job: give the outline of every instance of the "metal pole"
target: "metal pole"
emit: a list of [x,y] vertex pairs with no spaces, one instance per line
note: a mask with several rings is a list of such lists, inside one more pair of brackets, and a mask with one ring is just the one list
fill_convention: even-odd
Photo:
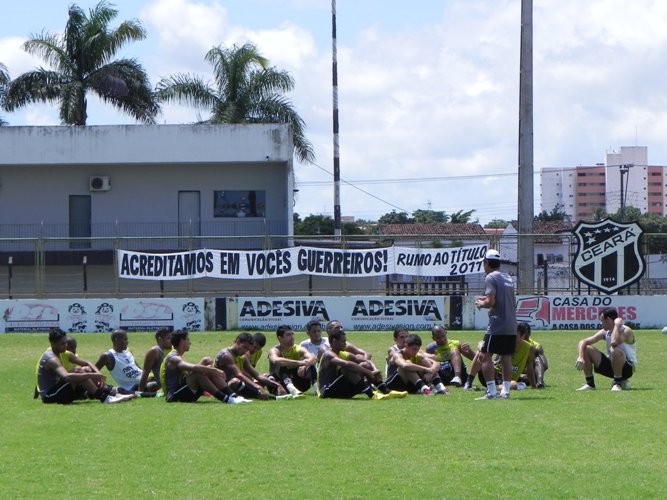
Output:
[[82,262],[83,270],[83,291],[86,292],[88,287],[87,272],[87,256],[83,256]]
[[532,0],[522,0],[521,7],[520,91],[519,116],[518,203],[518,292],[525,294],[532,293],[534,288],[534,251],[533,228],[534,206],[533,165],[533,80],[532,47],[533,43],[532,26]]
[[13,267],[13,256],[9,256],[8,259],[8,298],[12,300],[12,289]]
[[331,6],[332,10],[332,78],[333,92],[332,96],[333,102],[333,165],[334,187],[334,233],[336,237],[341,237],[341,219],[340,196],[340,169],[339,146],[339,124],[338,101],[338,83],[337,60],[336,23],[336,0],[332,0]]

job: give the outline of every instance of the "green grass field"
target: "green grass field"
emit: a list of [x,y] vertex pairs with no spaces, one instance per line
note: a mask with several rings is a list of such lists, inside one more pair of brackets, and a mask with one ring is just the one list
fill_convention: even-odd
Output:
[[[551,367],[546,376],[547,389],[513,392],[511,401],[474,401],[482,393],[467,393],[455,388],[449,397],[410,396],[403,400],[373,401],[361,396],[349,401],[319,400],[310,395],[300,400],[229,406],[204,397],[197,404],[166,404],[164,399],[143,399],[114,406],[88,401],[69,406],[47,405],[32,399],[36,359],[49,345],[45,334],[0,334],[0,498],[91,497],[252,498],[667,498],[667,393],[664,367],[667,338],[657,330],[638,331],[638,368],[631,391],[611,393],[609,380],[597,376],[597,392],[576,392],[584,377],[573,368],[577,342],[586,332],[534,332],[534,337],[544,345]],[[234,332],[192,333],[193,344],[187,359],[194,361],[232,343]],[[385,349],[391,344],[391,333],[348,333],[348,340],[370,351],[383,369]],[[82,334],[78,335],[79,355],[92,361],[111,344],[107,334]],[[139,362],[153,340],[150,334],[130,333],[130,348]],[[481,332],[450,332],[450,337],[473,343],[481,338]],[[269,347],[275,337],[268,332]]]

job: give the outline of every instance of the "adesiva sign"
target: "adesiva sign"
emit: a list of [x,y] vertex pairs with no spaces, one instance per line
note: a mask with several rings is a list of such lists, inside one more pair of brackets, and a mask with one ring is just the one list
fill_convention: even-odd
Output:
[[450,297],[436,297],[402,296],[400,297],[274,297],[270,298],[240,297],[236,299],[238,312],[237,320],[239,329],[252,330],[274,330],[279,326],[285,324],[296,330],[304,330],[307,323],[314,319],[324,323],[334,320],[340,321],[346,329],[357,331],[379,331],[392,330],[398,327],[416,330],[430,329],[435,324],[447,324],[450,314]]

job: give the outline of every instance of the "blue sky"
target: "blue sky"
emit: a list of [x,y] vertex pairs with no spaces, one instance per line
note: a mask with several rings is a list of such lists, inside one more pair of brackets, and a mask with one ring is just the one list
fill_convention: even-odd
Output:
[[[428,208],[450,212],[473,209],[482,224],[494,218],[516,219],[520,0],[337,0],[342,177],[370,194],[344,184],[341,193],[342,214],[373,219],[395,208],[411,211]],[[624,146],[645,145],[651,164],[667,165],[667,87],[660,76],[667,74],[667,2],[656,0],[534,0],[534,28],[535,168],[594,164],[603,161],[605,153]],[[296,178],[299,191],[294,209],[301,214],[332,212],[331,59],[331,1],[324,0],[116,0],[117,21],[138,17],[148,31],[148,39],[128,46],[122,54],[138,58],[146,68],[153,84],[172,73],[185,72],[210,77],[210,68],[202,57],[213,45],[254,42],[273,65],[292,73],[297,89],[289,96],[306,122],[306,134],[316,148],[317,166],[296,164]],[[0,58],[13,77],[42,63],[20,49],[25,38],[44,29],[60,33],[64,28],[69,0],[26,0],[4,4],[0,25]],[[47,105],[37,105],[3,116],[11,125],[58,125],[57,109]],[[89,124],[133,123],[130,118],[89,98]],[[166,106],[159,123],[185,123],[195,121],[198,111],[186,107]],[[83,0],[75,3],[86,9],[98,2]],[[536,191],[539,195],[539,178],[536,174]]]

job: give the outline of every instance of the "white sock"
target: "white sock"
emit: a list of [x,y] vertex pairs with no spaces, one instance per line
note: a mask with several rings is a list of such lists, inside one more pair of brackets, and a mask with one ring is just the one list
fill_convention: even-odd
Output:
[[491,395],[495,395],[497,392],[495,381],[491,381],[486,383],[487,387],[487,392]]
[[505,393],[509,393],[511,388],[511,381],[503,381],[503,387],[502,392]]

